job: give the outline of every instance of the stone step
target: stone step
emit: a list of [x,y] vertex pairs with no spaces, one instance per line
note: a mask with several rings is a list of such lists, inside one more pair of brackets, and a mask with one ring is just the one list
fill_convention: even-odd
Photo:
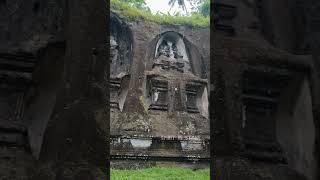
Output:
[[26,136],[27,130],[22,123],[15,121],[1,120],[0,123],[0,145],[13,146],[25,146],[27,143],[27,138]]
[[127,155],[113,155],[113,154],[109,156],[111,156],[111,160],[146,160],[150,161],[151,160],[162,161],[166,161],[185,162],[189,161],[193,162],[208,162],[210,161],[210,157],[189,156],[163,156],[145,155],[131,155],[133,154]]
[[24,125],[20,122],[16,121],[12,121],[6,120],[1,119],[0,124],[0,132],[3,131],[11,132],[15,132],[26,133],[26,129]]
[[187,112],[192,113],[199,113],[199,112],[198,108],[194,107],[187,106]]
[[119,103],[118,102],[114,102],[110,101],[110,108],[112,108],[120,110]]
[[22,133],[12,132],[11,133],[5,132],[1,132],[0,130],[0,145],[15,146],[25,146],[27,143],[26,135]]
[[258,151],[250,150],[246,150],[240,154],[250,159],[255,160],[268,162],[279,163],[287,163],[287,160],[283,154],[278,152],[274,152]]
[[168,105],[164,104],[151,104],[149,108],[149,110],[159,110],[164,111],[168,110]]

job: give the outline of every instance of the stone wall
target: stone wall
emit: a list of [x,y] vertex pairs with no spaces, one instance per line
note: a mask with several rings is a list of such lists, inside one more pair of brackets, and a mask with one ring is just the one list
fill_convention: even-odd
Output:
[[0,1],[0,74],[1,80],[0,103],[2,107],[0,122],[1,150],[0,155],[1,161],[0,178],[18,179],[105,179],[108,159],[108,113],[105,109],[108,98],[106,94],[107,88],[107,81],[105,77],[105,70],[108,69],[106,44],[107,34],[106,4],[103,0],[94,2],[85,0],[77,1],[61,1],[57,0],[47,1],[38,0],[28,1],[14,0],[16,1]]
[[[156,160],[174,159],[178,160],[192,160],[196,157],[203,158],[208,160],[209,156],[209,141],[210,131],[209,131],[207,82],[209,77],[209,42],[210,36],[208,28],[198,28],[185,26],[169,25],[163,25],[139,20],[128,22],[121,18],[116,14],[111,13],[112,20],[115,23],[111,27],[115,26],[121,28],[114,32],[129,32],[121,36],[128,36],[127,39],[132,39],[129,59],[127,61],[130,68],[126,71],[124,70],[116,77],[111,82],[111,86],[117,95],[112,94],[111,101],[111,135],[113,139],[111,147],[111,154],[113,158],[118,159],[142,158],[139,154],[146,158],[150,158]],[[168,54],[164,56],[159,55],[161,43],[170,39],[177,42],[177,48],[181,55],[172,55],[171,60]],[[197,81],[202,88],[201,92],[190,92],[197,95],[196,99],[191,100],[192,97],[187,95],[189,86],[191,81]],[[157,89],[161,92],[159,96],[159,104],[153,104],[153,88]],[[194,101],[195,110],[191,108],[185,100],[188,96],[190,101]],[[121,42],[121,38],[118,38],[118,42],[113,44],[127,43]],[[111,35],[117,36],[117,34],[111,32]],[[116,64],[116,59],[110,63]],[[113,105],[116,100],[119,105]],[[121,51],[121,45],[118,45],[119,50]],[[118,61],[122,61],[120,56]],[[182,63],[183,58],[186,63]]]
[[[216,159],[215,160],[215,171],[219,179],[317,179],[318,155],[316,146],[318,137],[317,114],[312,110],[316,109],[316,84],[314,83],[315,69],[313,57],[307,53],[301,53],[298,48],[301,41],[301,30],[297,26],[299,19],[292,15],[293,12],[291,8],[295,6],[294,2],[280,1],[216,1],[217,5],[213,46],[213,59],[211,77],[214,88],[213,95],[213,111],[211,115],[213,119],[213,135]],[[233,33],[227,32],[225,27],[233,29]],[[306,97],[301,100],[302,96]]]

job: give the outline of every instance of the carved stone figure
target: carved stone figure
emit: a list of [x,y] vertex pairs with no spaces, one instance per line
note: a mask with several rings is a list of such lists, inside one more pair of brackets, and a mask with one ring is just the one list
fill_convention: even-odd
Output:
[[113,74],[114,74],[114,70],[115,72],[117,68],[117,61],[119,56],[118,45],[118,44],[113,36],[110,36],[110,49],[111,65],[111,69],[110,73]]
[[171,60],[176,59],[183,58],[183,57],[179,51],[177,47],[176,43],[169,41],[163,40],[163,41],[159,46],[158,50],[158,54],[157,57],[160,57],[162,55],[166,57],[169,57],[170,59]]
[[174,45],[173,43],[172,48],[175,60],[176,59],[183,58],[183,54],[182,56],[180,52],[179,52],[177,47],[175,43]]
[[162,55],[168,57],[170,57],[170,48],[167,42],[167,41],[164,40],[160,45],[158,49],[158,57]]
[[153,67],[160,66],[162,70],[163,69],[169,70],[171,69],[176,70],[180,72],[184,72],[184,69],[186,62],[180,52],[178,47],[177,46],[176,42],[168,40],[163,40],[159,46],[157,52],[157,54],[155,62],[153,66]]

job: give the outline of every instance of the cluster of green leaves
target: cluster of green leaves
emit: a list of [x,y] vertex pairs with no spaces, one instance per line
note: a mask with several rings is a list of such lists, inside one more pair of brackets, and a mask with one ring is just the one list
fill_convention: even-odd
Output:
[[[182,16],[179,14],[172,15],[168,14],[152,14],[150,10],[146,6],[143,0],[141,0],[142,1],[143,1],[140,7],[135,3],[128,3],[128,1],[122,0],[112,0],[110,1],[110,5],[111,11],[112,11],[116,13],[120,16],[130,21],[137,20],[135,19],[141,18],[143,19],[161,24],[183,25],[189,25],[195,27],[209,27],[210,23],[210,19],[209,16],[206,17],[199,13],[193,13],[189,16]],[[140,0],[128,0],[131,1],[140,1]]]
[[198,10],[202,15],[206,17],[210,16],[210,0],[206,0],[202,2],[199,7]]
[[142,169],[136,170],[123,170],[111,169],[111,180],[158,180],[163,179],[163,180],[167,179],[176,180],[195,180],[193,179],[202,180],[206,180],[210,179],[210,176],[209,169],[205,169],[193,171],[194,170],[186,168],[170,167],[155,167],[153,168]]
[[136,8],[145,10],[146,11],[150,11],[149,6],[148,8],[145,2],[145,0],[122,0],[122,1],[127,3],[131,6]]

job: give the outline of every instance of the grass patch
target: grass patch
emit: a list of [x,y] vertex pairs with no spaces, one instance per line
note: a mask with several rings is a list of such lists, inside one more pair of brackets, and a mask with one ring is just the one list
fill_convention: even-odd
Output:
[[134,170],[125,170],[111,169],[111,180],[209,180],[210,176],[209,169],[203,169],[194,171],[194,170],[188,168],[168,167],[153,167],[155,168],[150,168]]
[[210,25],[210,16],[206,17],[198,13],[195,13],[189,16],[184,16],[178,15],[174,16],[168,15],[155,15],[148,11],[134,7],[133,7],[126,3],[120,0],[111,0],[110,5],[111,11],[116,13],[123,18],[128,19],[126,20],[132,21],[137,19],[140,18],[144,19],[148,21],[155,22],[160,24],[179,25],[187,25],[195,27],[209,27]]

